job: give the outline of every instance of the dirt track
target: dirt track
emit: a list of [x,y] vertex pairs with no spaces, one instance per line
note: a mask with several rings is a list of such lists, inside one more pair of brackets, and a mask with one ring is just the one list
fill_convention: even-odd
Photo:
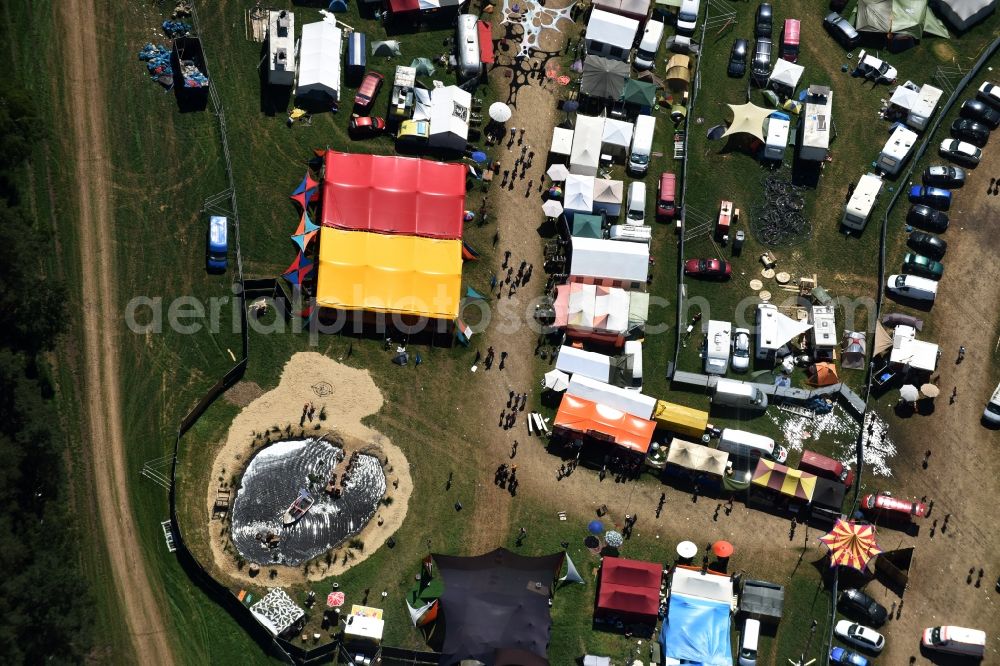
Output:
[[85,457],[90,459],[87,468],[97,504],[98,515],[121,606],[122,615],[131,635],[137,664],[169,664],[174,662],[158,600],[151,588],[128,499],[129,476],[125,458],[119,378],[118,335],[120,331],[113,240],[112,188],[108,147],[106,109],[110,107],[100,72],[78,66],[82,62],[101,63],[95,20],[97,13],[92,0],[68,0],[57,5],[62,41],[63,71],[67,73],[64,89],[74,153],[80,157],[75,166],[76,197],[82,292],[84,383],[82,394],[86,410]]

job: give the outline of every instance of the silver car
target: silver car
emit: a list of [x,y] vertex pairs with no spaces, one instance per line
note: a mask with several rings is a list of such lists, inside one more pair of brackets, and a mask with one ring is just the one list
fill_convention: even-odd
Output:
[[744,372],[749,368],[750,346],[750,331],[745,328],[737,328],[734,332],[733,347],[731,364],[734,371],[739,372]]

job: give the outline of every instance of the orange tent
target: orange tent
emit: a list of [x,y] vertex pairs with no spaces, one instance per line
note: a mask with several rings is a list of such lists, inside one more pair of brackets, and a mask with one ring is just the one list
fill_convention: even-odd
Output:
[[584,434],[596,434],[605,438],[610,438],[618,445],[645,454],[650,446],[655,426],[655,422],[634,416],[602,404],[568,394],[563,397],[553,426]]
[[809,368],[809,373],[807,383],[814,386],[826,386],[838,383],[840,382],[834,363],[824,362],[812,364]]

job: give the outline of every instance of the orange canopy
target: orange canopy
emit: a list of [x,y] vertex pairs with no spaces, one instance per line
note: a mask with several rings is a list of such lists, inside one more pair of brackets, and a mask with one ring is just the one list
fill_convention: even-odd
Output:
[[650,446],[655,426],[655,422],[634,416],[602,404],[568,394],[563,397],[554,422],[555,426],[584,434],[597,433],[612,438],[617,445],[645,454]]

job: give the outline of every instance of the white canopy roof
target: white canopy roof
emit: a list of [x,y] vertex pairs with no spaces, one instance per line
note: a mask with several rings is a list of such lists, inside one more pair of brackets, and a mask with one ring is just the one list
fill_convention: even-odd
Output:
[[574,173],[593,176],[597,173],[600,157],[604,125],[604,118],[587,116],[577,114],[570,159],[570,170]]
[[729,457],[729,453],[698,443],[693,443],[676,437],[671,440],[666,462],[690,469],[710,473],[720,476],[724,475]]
[[593,199],[595,179],[592,175],[582,175],[570,173],[565,182],[563,206],[566,212],[593,213]]
[[299,49],[298,79],[295,96],[326,95],[335,101],[339,101],[341,70],[341,50],[342,30],[329,22],[321,21],[303,25]]
[[907,110],[911,109],[917,101],[919,96],[919,92],[909,88],[904,85],[899,85],[895,90],[889,100],[890,105],[894,105]]
[[620,388],[615,386],[580,375],[574,375],[571,379],[568,393],[633,415],[645,419],[650,419],[656,404],[656,399],[645,395],[637,391]]
[[603,354],[587,351],[570,346],[562,346],[556,361],[556,369],[574,375],[579,375],[607,383],[610,379],[612,358]]
[[812,328],[812,325],[805,321],[799,321],[791,318],[778,311],[777,307],[771,304],[758,304],[759,313],[758,348],[774,350],[779,349],[798,336]]
[[598,178],[594,181],[593,201],[596,203],[615,204],[621,204],[623,199],[624,185],[624,181]]
[[566,293],[566,325],[576,328],[620,332],[627,330],[633,299],[637,296],[645,296],[640,292],[628,292],[619,288],[599,287],[592,284],[575,283],[559,286],[560,293]]
[[957,30],[964,31],[984,19],[997,8],[998,0],[937,0],[936,5],[942,17]]
[[574,135],[574,130],[554,126],[553,131],[550,152],[556,154],[569,156],[571,153]]
[[558,392],[562,392],[568,389],[569,381],[569,377],[565,372],[555,369],[548,372],[543,376],[542,385],[544,388]]
[[577,237],[572,237],[572,258],[570,272],[571,276],[602,278],[628,281],[645,282],[648,274],[649,258],[649,246],[645,243],[636,243]]
[[470,113],[472,101],[472,97],[470,93],[456,86],[446,86],[431,90],[430,131],[429,145],[435,147],[443,147],[464,151],[468,138]]
[[634,127],[632,123],[627,122],[611,118],[605,118],[602,137],[602,145],[609,145],[623,149],[627,149],[631,144]]
[[804,67],[780,58],[776,61],[769,80],[777,83],[793,90],[797,87],[802,75],[804,71]]
[[362,615],[350,615],[344,629],[344,634],[345,638],[359,638],[376,643],[381,641],[384,629],[384,620],[380,618],[370,617]]
[[732,603],[733,587],[731,579],[727,576],[710,573],[703,573],[699,570],[690,570],[679,567],[675,567],[672,577],[671,588],[671,594],[682,594],[687,596],[728,603]]
[[893,338],[893,345],[889,361],[917,369],[932,372],[936,369],[938,357],[938,345],[916,339],[916,330],[912,327],[904,325],[899,325],[894,329]]
[[618,15],[599,9],[593,9],[586,30],[586,39],[621,48],[626,51],[631,50],[640,24],[634,19]]

